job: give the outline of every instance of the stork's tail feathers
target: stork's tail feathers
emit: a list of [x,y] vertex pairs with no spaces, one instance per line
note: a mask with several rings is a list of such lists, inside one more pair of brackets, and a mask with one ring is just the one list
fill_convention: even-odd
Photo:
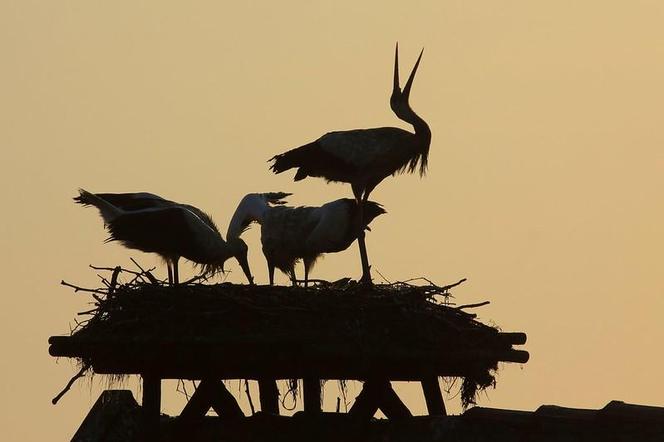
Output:
[[[270,168],[276,175],[292,168],[301,167],[317,160],[316,153],[318,150],[317,142],[310,143],[275,156],[271,158],[272,164]],[[300,169],[297,173],[294,179],[297,181],[306,178],[307,174]]]
[[79,189],[79,196],[74,197],[74,201],[85,206],[93,206],[98,209],[105,224],[108,224],[118,217],[123,214],[122,210],[94,194],[83,189]]

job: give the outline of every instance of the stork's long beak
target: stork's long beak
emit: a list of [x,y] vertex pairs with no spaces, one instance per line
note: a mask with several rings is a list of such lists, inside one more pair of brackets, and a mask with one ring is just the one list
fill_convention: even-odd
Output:
[[394,76],[393,85],[393,93],[392,91],[393,96],[400,96],[401,94],[399,77],[399,73],[398,50],[398,43],[397,41],[395,52]]
[[248,264],[247,254],[243,254],[245,255],[236,256],[236,258],[242,269],[244,273],[247,278],[249,284],[253,285],[254,284],[253,277],[251,274],[250,268]]
[[415,75],[420,63],[423,54],[424,48],[423,48],[413,68],[405,86],[403,90],[402,95],[403,100],[407,103],[408,101],[410,92]]
[[398,49],[398,43],[397,43],[395,51],[394,78],[393,81],[393,90],[392,94],[393,98],[397,98],[404,102],[404,103],[408,103],[409,96],[413,81],[421,60],[423,54],[424,48],[422,50],[410,74],[403,91],[400,88],[399,72]]

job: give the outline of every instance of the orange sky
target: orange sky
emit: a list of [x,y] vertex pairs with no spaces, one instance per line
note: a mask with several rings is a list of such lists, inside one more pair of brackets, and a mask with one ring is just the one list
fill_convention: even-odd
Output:
[[[664,358],[660,349],[664,336],[663,226],[664,143],[664,5],[657,2],[485,1],[360,2],[278,2],[269,4],[202,2],[126,1],[0,2],[0,121],[2,222],[0,259],[4,283],[0,312],[4,353],[0,385],[4,406],[0,421],[6,440],[66,440],[72,435],[106,383],[101,377],[75,386],[55,408],[49,401],[76,371],[69,362],[48,357],[47,337],[67,332],[76,312],[86,309],[88,298],[59,286],[60,279],[92,285],[96,278],[86,265],[129,265],[129,256],[164,270],[157,258],[101,243],[106,236],[96,213],[71,203],[77,188],[110,192],[147,190],[209,210],[224,231],[237,202],[248,191],[293,191],[292,204],[316,204],[351,195],[349,187],[311,179],[293,184],[290,173],[272,176],[265,161],[274,154],[310,141],[331,130],[392,125],[404,127],[389,110],[394,42],[400,41],[402,69],[409,70],[422,46],[427,47],[411,95],[412,106],[429,122],[433,133],[428,177],[402,176],[384,181],[371,196],[390,212],[376,220],[367,241],[373,268],[392,280],[426,276],[442,285],[468,276],[469,281],[454,292],[461,303],[492,300],[479,317],[508,331],[528,332],[529,363],[502,367],[497,388],[481,398],[480,405],[531,410],[542,404],[599,408],[612,399],[664,406],[664,388],[658,383]],[[320,261],[313,276],[331,279],[361,273],[356,247]],[[267,281],[257,228],[247,234],[252,269],[259,283]],[[398,387],[406,402],[416,413],[425,410],[416,384]],[[176,414],[184,402],[171,383],[164,386],[164,411]],[[231,282],[244,282],[237,265],[229,262]],[[333,384],[326,393],[330,405],[338,392]],[[452,398],[447,408],[458,412],[458,398]]]

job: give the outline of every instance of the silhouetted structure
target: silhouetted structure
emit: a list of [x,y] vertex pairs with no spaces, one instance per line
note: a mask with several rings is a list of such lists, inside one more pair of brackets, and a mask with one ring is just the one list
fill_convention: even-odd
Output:
[[[614,400],[599,410],[568,408],[550,405],[541,406],[534,412],[475,407],[458,416],[426,416],[394,420],[358,420],[347,414],[323,413],[314,416],[299,412],[291,418],[260,413],[248,418],[207,417],[202,419],[192,420],[162,416],[161,421],[163,440],[197,442],[220,441],[279,441],[292,442],[307,441],[328,442],[351,441],[410,442],[414,440],[422,442],[498,442],[529,441],[545,442],[576,441],[592,442],[621,441],[657,442],[664,440],[664,408],[629,404]],[[130,391],[104,391],[73,438],[72,442],[127,442],[140,432],[140,410]]]
[[201,379],[200,385],[181,414],[182,419],[201,419],[211,406],[224,418],[241,418],[242,413],[235,400],[222,384],[221,379],[254,379],[259,381],[261,411],[278,415],[278,394],[273,379],[303,379],[305,412],[320,414],[320,379],[364,380],[364,388],[349,411],[355,418],[368,420],[380,409],[389,418],[403,418],[412,415],[391,388],[390,380],[421,381],[430,415],[446,415],[445,407],[437,378],[441,376],[463,377],[461,396],[465,404],[473,403],[477,391],[496,383],[493,375],[499,361],[526,363],[529,353],[512,347],[527,341],[524,333],[504,333],[475,321],[475,315],[443,303],[450,287],[414,286],[404,283],[372,286],[343,282],[308,289],[272,286],[249,286],[228,284],[168,286],[138,283],[109,287],[103,295],[96,295],[97,307],[89,321],[70,336],[54,336],[49,339],[51,355],[76,358],[99,374],[140,374],[143,379],[143,414],[155,432],[160,413],[160,379]]

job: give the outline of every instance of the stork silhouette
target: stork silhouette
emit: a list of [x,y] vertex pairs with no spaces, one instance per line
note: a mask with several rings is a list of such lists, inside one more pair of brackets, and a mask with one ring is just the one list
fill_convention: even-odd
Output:
[[213,274],[224,270],[224,262],[231,257],[236,257],[250,284],[254,283],[248,263],[246,243],[238,237],[231,237],[225,242],[210,216],[196,207],[171,201],[150,193],[106,193],[94,194],[81,189],[74,201],[85,206],[93,206],[98,209],[110,235],[106,242],[118,241],[126,247],[160,255],[166,263],[168,268],[169,284],[179,284],[178,260],[182,257],[191,261],[201,267],[201,274]]
[[[339,252],[347,249],[358,236],[356,225],[360,222],[357,218],[361,216],[358,205],[351,199],[341,199],[330,202],[318,207],[285,207],[283,198],[291,194],[276,192],[274,193],[255,193],[246,195],[239,204],[229,224],[228,236],[237,236],[248,227],[251,222],[258,222],[261,226],[261,237],[262,249],[268,265],[270,286],[274,284],[274,271],[276,267],[290,277],[293,285],[296,285],[295,264],[301,259],[304,265],[304,286],[308,286],[309,274],[316,261],[322,254]],[[376,217],[386,212],[380,205],[372,201],[363,201],[365,228]]]
[[395,127],[387,127],[331,132],[314,141],[271,158],[271,170],[277,174],[293,168],[298,168],[293,180],[298,181],[310,176],[323,178],[328,181],[350,183],[359,211],[357,230],[357,236],[363,270],[361,280],[370,284],[371,279],[365,241],[363,214],[369,195],[382,180],[389,176],[406,172],[413,173],[419,168],[420,176],[424,176],[427,170],[431,133],[428,124],[414,112],[409,103],[409,96],[414,78],[423,54],[422,50],[402,91],[399,79],[398,43],[395,53],[393,88],[390,100],[391,109],[398,118],[413,125],[414,133]]

